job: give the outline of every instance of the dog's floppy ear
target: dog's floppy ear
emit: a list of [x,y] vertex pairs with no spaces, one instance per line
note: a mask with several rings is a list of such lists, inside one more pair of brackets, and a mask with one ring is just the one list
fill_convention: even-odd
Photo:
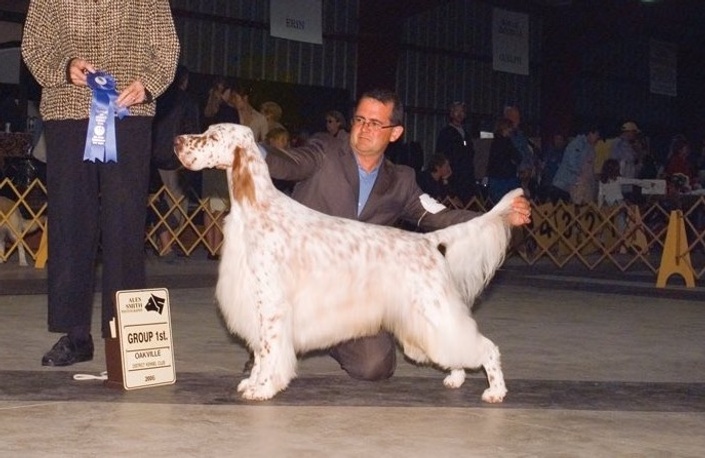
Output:
[[233,195],[239,204],[247,200],[252,204],[255,204],[256,200],[254,181],[249,166],[249,159],[244,148],[236,145],[234,153],[234,157],[232,171],[232,177]]

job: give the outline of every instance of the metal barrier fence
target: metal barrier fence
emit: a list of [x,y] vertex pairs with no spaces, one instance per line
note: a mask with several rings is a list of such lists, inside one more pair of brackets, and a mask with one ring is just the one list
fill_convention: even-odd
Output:
[[[554,204],[533,204],[532,224],[517,230],[510,255],[521,259],[529,265],[548,260],[560,269],[570,262],[578,262],[590,270],[607,265],[615,266],[620,272],[645,269],[657,276],[660,268],[669,230],[669,224],[673,218],[681,218],[686,236],[675,245],[682,248],[675,255],[677,259],[686,259],[694,277],[700,281],[705,275],[705,196],[682,196],[678,198],[653,199],[638,205],[618,205],[599,208],[593,204],[576,205],[563,203]],[[222,214],[211,209],[208,199],[189,200],[175,195],[166,186],[150,196],[146,211],[151,213],[150,223],[145,232],[145,244],[163,255],[172,246],[188,256],[201,248],[212,254],[218,253],[222,242],[211,243],[206,235],[210,231],[222,232]],[[46,187],[37,179],[28,186],[18,187],[6,177],[0,183],[0,195],[14,201],[11,212],[20,211],[28,222],[33,222],[40,233],[46,230]],[[33,259],[37,256],[38,236],[27,223],[21,228],[14,228],[7,209],[0,213],[0,228],[9,228],[4,233],[9,234],[6,249],[0,252],[0,259],[4,262],[16,251],[21,242]],[[477,198],[463,208],[481,212],[486,210],[488,203]],[[166,231],[168,241],[165,246],[160,246],[158,234]],[[449,201],[445,201],[446,206],[457,208]]]

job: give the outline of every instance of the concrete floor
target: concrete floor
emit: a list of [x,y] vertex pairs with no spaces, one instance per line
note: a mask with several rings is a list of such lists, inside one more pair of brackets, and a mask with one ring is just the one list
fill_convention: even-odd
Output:
[[[235,390],[248,353],[224,330],[213,299],[216,269],[215,262],[196,259],[170,266],[150,259],[147,266],[151,285],[169,287],[177,378],[175,385],[128,391],[106,388],[100,380],[74,381],[73,374],[97,375],[106,368],[102,342],[97,342],[95,360],[66,368],[42,368],[40,358],[59,336],[46,331],[45,272],[8,263],[0,266],[0,437],[0,456],[62,456],[99,457],[121,456],[364,457],[604,457],[701,457],[705,452],[705,308],[705,288],[655,290],[653,277],[624,274],[595,278],[582,273],[569,275],[550,268],[540,272],[508,262],[474,310],[481,331],[500,346],[509,393],[502,405],[486,405],[479,398],[486,384],[483,373],[473,373],[459,390],[448,390],[442,384],[444,374],[432,368],[414,366],[401,358],[395,377],[375,383],[353,381],[325,354],[309,355],[300,362],[298,379],[273,400],[261,403],[242,401]],[[99,311],[96,295],[94,329],[98,329]]]

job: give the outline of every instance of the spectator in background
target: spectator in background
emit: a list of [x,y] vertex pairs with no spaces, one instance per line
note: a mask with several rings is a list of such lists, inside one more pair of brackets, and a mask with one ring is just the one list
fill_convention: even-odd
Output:
[[154,164],[150,164],[149,192],[149,202],[147,210],[147,217],[146,226],[147,230],[154,229],[153,232],[156,237],[154,243],[156,246],[156,253],[160,260],[170,264],[178,263],[178,257],[173,245],[174,239],[173,235],[177,230],[179,225],[178,214],[175,212],[169,212],[171,203],[164,194],[159,194],[164,186],[159,170]]
[[521,161],[517,168],[517,174],[522,182],[527,184],[522,186],[526,189],[536,188],[537,179],[536,173],[537,167],[537,158],[538,148],[532,144],[527,136],[521,128],[521,114],[519,108],[515,105],[507,105],[503,111],[503,116],[511,121],[513,126],[510,137],[515,147],[520,153],[522,157]]
[[611,206],[624,203],[624,197],[621,190],[621,183],[624,179],[620,176],[619,167],[619,162],[614,159],[607,159],[603,164],[602,170],[600,176],[598,186],[598,194],[597,201],[598,207],[607,206]]
[[636,178],[638,174],[636,166],[637,164],[637,154],[634,149],[633,145],[640,131],[635,122],[627,121],[621,127],[621,134],[611,142],[610,154],[609,158],[616,159],[620,164],[620,176],[627,178]]
[[283,115],[283,111],[281,107],[278,103],[271,101],[265,101],[260,106],[260,111],[264,116],[267,121],[268,125],[268,130],[270,131],[275,128],[284,128],[280,121]]
[[567,143],[564,134],[557,133],[552,136],[550,144],[544,151],[544,157],[539,186],[538,196],[540,200],[544,202],[550,200],[551,191],[553,184],[553,180],[562,160]]
[[[208,200],[206,210],[203,217],[203,222],[205,230],[205,241],[208,252],[208,259],[219,260],[219,252],[222,241],[222,227],[223,219],[229,210],[229,193],[227,183],[226,172],[219,169],[209,168],[202,171],[202,184],[201,197]],[[240,124],[240,118],[239,113],[231,96],[232,88],[232,83],[223,77],[217,77],[210,89],[208,97],[204,110],[205,127],[218,123],[233,123]]]
[[253,88],[249,86],[245,86],[238,84],[234,84],[230,89],[226,89],[223,98],[228,100],[230,104],[236,108],[240,120],[240,124],[250,127],[254,135],[255,141],[259,142],[263,142],[269,129],[269,124],[265,116],[253,108],[250,98],[252,97]]
[[702,187],[705,183],[705,138],[701,142],[699,150],[694,160],[695,164],[695,168],[697,172],[698,176],[698,180]]
[[[171,196],[164,196],[168,208],[174,207],[178,201],[182,211],[172,213],[180,224],[188,206],[185,189],[187,179],[186,174],[174,152],[174,138],[179,135],[199,133],[201,128],[198,104],[187,91],[189,80],[189,70],[184,66],[178,65],[173,83],[157,100],[156,114],[153,122],[152,143],[152,164],[156,167],[161,178],[161,183],[166,186]],[[159,192],[158,188],[152,192]]]
[[448,160],[444,155],[438,153],[431,156],[425,168],[418,176],[418,183],[421,190],[441,203],[447,199],[457,208],[462,208],[462,202],[454,196],[449,185],[449,180],[452,175],[452,169]]
[[553,180],[553,186],[551,199],[554,203],[558,201],[571,202],[578,204],[595,201],[595,174],[594,170],[595,152],[595,146],[600,139],[600,129],[595,126],[587,128],[586,133],[578,135],[567,145],[561,162]]
[[276,127],[268,131],[265,139],[265,143],[271,146],[281,149],[287,149],[290,145],[290,139],[289,132],[283,127]]
[[[290,133],[283,127],[276,127],[268,131],[265,140],[265,144],[275,148],[284,150],[290,147]],[[291,195],[295,182],[273,178],[272,181],[276,188],[288,195]]]
[[521,186],[517,174],[519,165],[522,160],[522,155],[512,141],[511,136],[514,125],[510,119],[506,118],[500,118],[496,124],[494,136],[491,142],[487,168],[488,190],[490,200],[495,204],[508,192]]
[[24,132],[26,128],[24,117],[22,115],[22,111],[19,105],[19,98],[17,94],[19,90],[17,87],[5,88],[0,88],[0,131],[4,132],[8,130],[11,132]]
[[648,139],[643,135],[639,135],[636,139],[633,146],[638,159],[637,168],[638,172],[637,179],[656,179],[659,174],[659,170],[660,166],[651,150]]
[[230,98],[231,83],[225,77],[217,77],[209,90],[208,98],[203,111],[205,122],[202,131],[210,125],[218,123],[240,123],[240,119],[236,108]]
[[699,188],[696,169],[690,156],[691,152],[691,145],[684,136],[680,135],[675,137],[671,143],[664,172],[667,183],[669,194],[677,194],[686,193]]
[[450,182],[450,186],[453,192],[462,202],[467,203],[477,194],[477,188],[474,165],[474,149],[472,140],[464,125],[467,116],[465,103],[457,101],[450,104],[448,114],[449,123],[438,132],[435,152],[442,154],[448,159],[453,172]]
[[342,141],[347,142],[349,138],[349,134],[346,128],[347,123],[344,115],[340,112],[332,109],[325,114],[326,131],[329,135]]

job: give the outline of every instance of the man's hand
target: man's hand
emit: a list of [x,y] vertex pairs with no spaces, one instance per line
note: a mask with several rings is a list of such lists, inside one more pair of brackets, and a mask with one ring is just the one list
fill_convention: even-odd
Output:
[[95,73],[96,70],[92,64],[85,60],[80,58],[74,58],[69,62],[68,77],[70,82],[75,85],[80,86],[87,86],[87,73]]
[[144,86],[141,81],[136,80],[120,93],[116,101],[118,106],[123,107],[127,107],[145,102],[147,97],[147,93]]
[[508,223],[513,226],[521,226],[531,222],[531,206],[528,200],[523,196],[517,196],[512,202],[512,211],[507,216]]

